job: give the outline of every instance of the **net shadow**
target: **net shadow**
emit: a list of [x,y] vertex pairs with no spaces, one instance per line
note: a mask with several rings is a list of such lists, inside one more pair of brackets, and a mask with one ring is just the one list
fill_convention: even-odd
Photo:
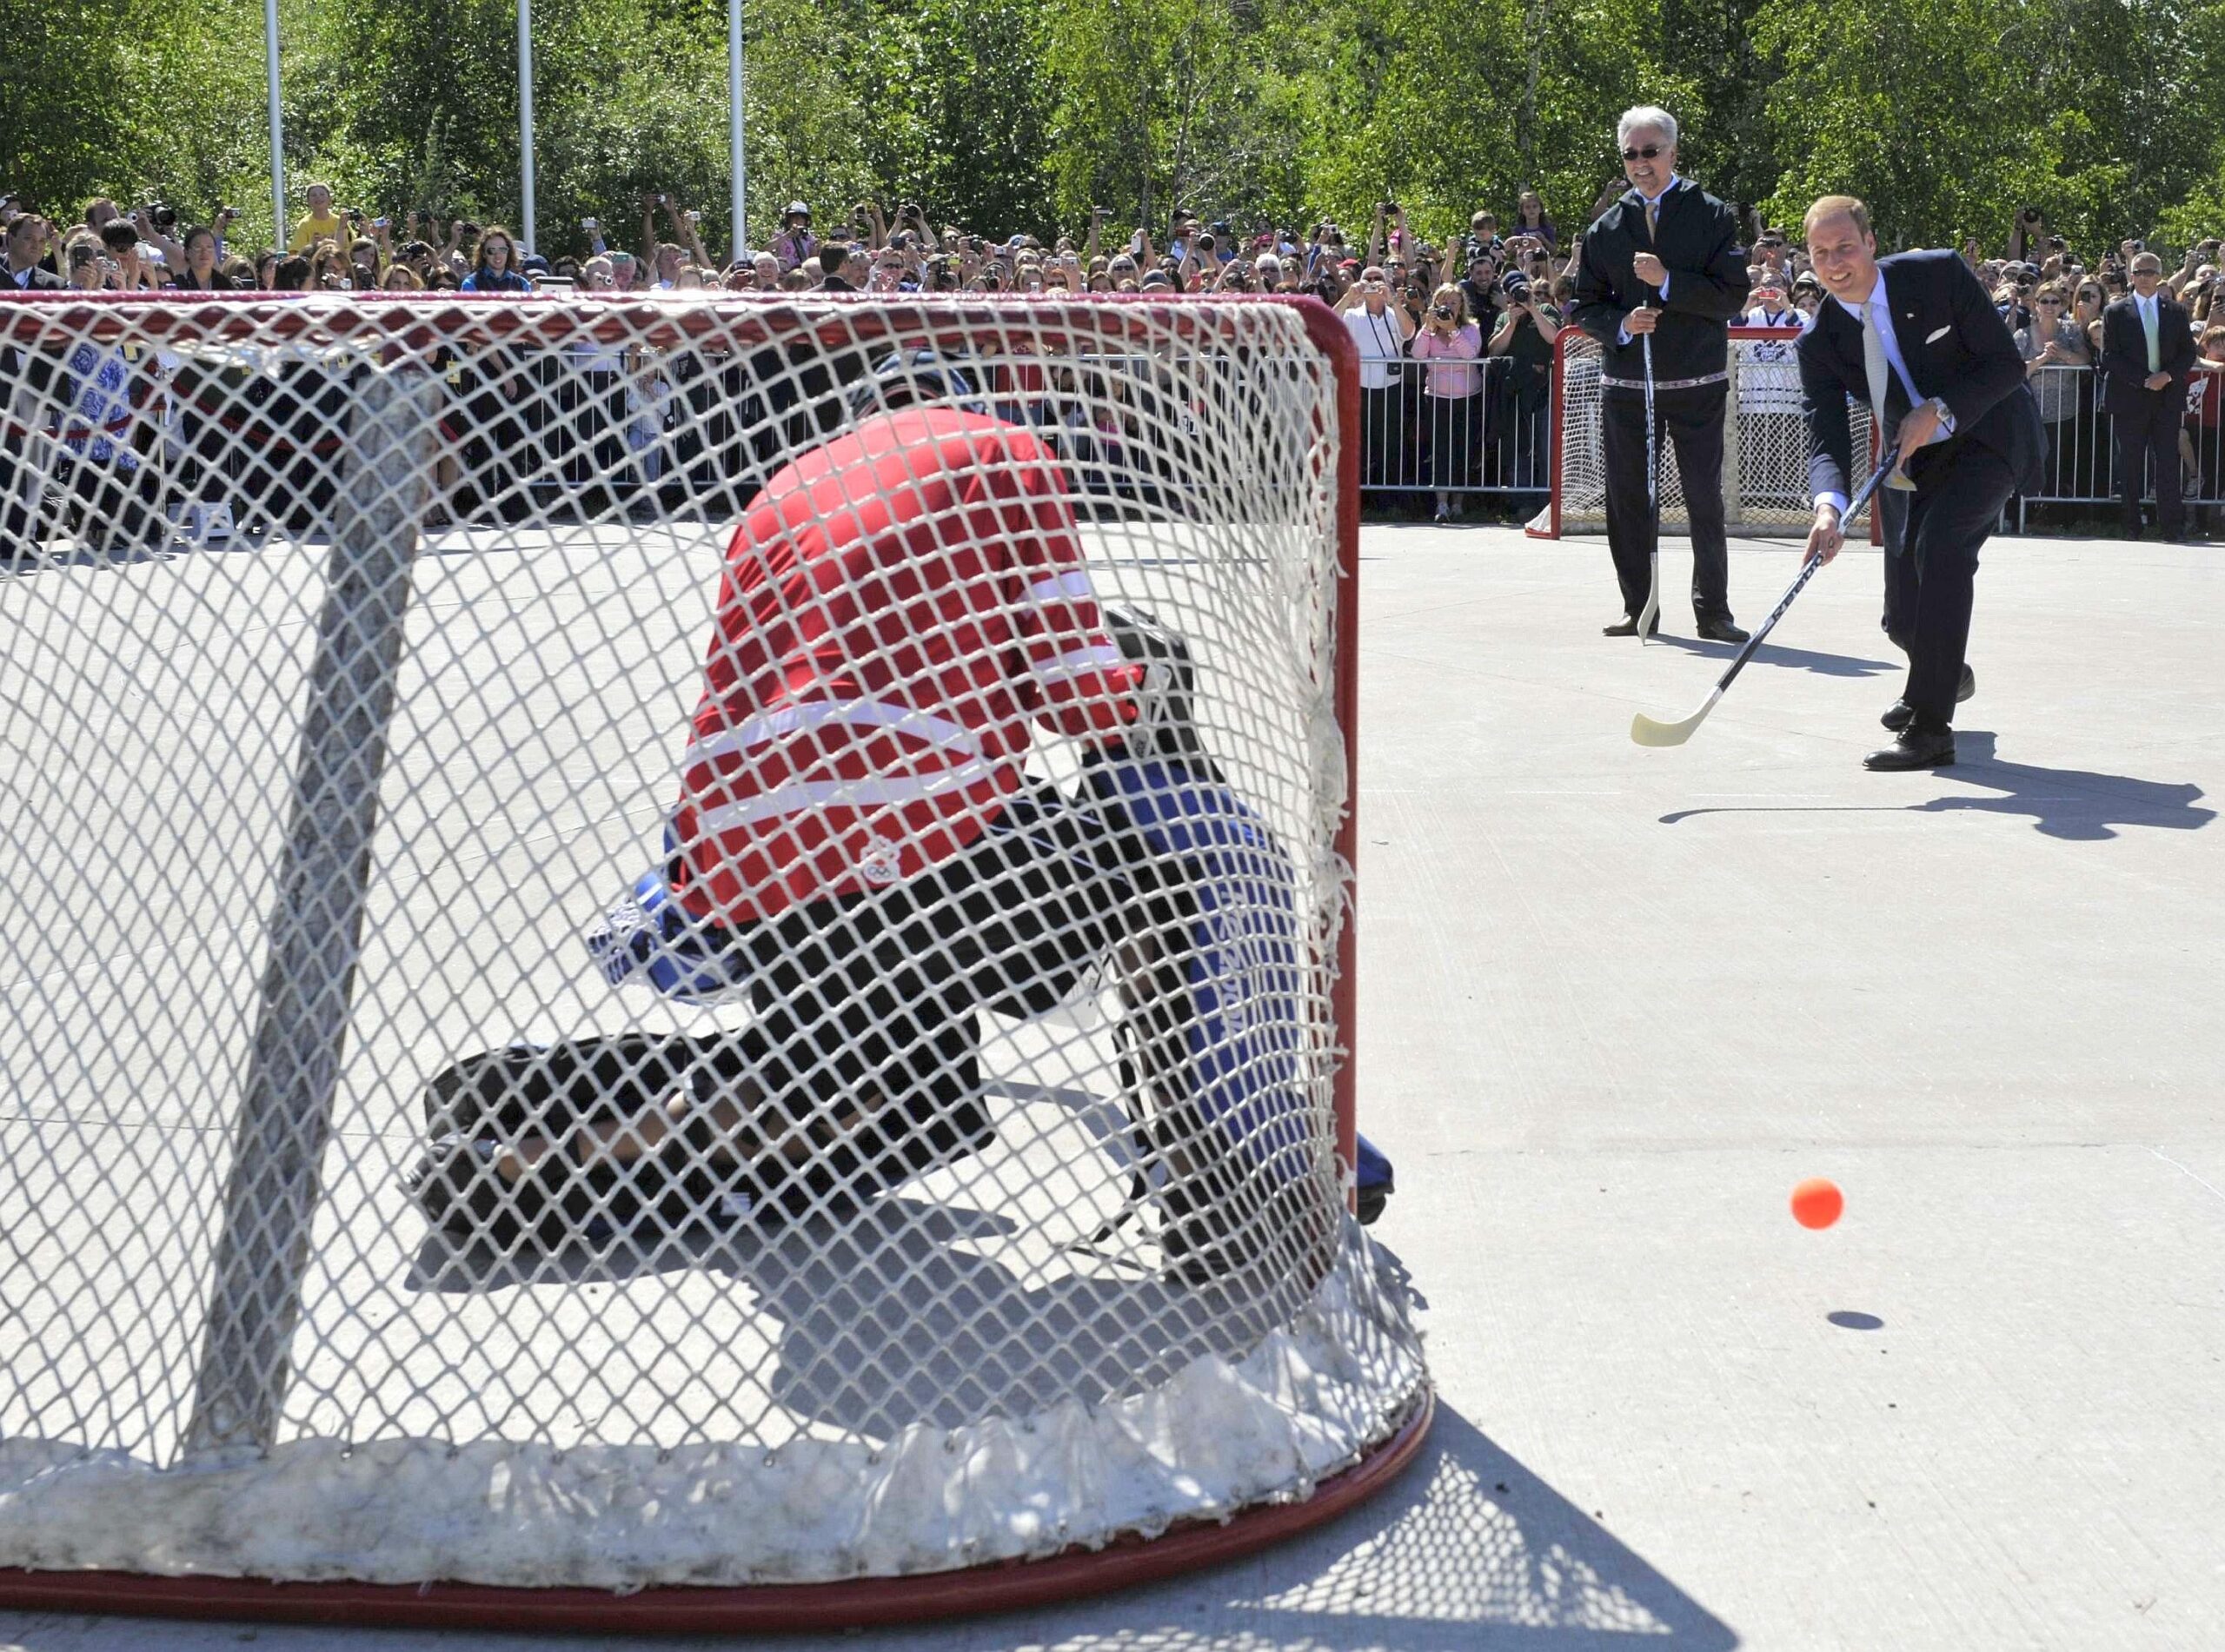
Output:
[[1073,1251],[1046,1261],[1039,1250],[1006,1244],[1025,1225],[993,1213],[892,1195],[840,1221],[823,1217],[777,1227],[700,1225],[654,1238],[502,1252],[482,1244],[455,1248],[436,1231],[415,1252],[407,1289],[454,1294],[493,1294],[556,1283],[582,1286],[619,1284],[645,1274],[695,1271],[729,1276],[747,1284],[772,1350],[772,1365],[757,1375],[767,1396],[796,1419],[886,1442],[914,1425],[952,1430],[991,1416],[1029,1417],[1075,1397],[1087,1404],[1154,1388],[1209,1354],[1236,1362],[1294,1310],[1284,1283],[1237,1274],[1225,1285],[1189,1287]]

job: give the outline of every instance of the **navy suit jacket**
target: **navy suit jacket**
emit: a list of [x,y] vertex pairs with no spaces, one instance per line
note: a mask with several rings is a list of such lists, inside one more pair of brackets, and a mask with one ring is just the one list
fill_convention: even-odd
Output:
[[2159,391],[2147,390],[2145,381],[2149,375],[2145,333],[2134,297],[2129,295],[2109,304],[2102,314],[2103,340],[2100,362],[2105,409],[2114,415],[2133,414],[2151,408],[2159,398],[2183,398],[2196,355],[2188,314],[2165,290],[2158,288],[2158,335],[2162,370],[2172,375],[2173,382]]
[[[1893,255],[1879,260],[1896,345],[1921,399],[1941,398],[1955,419],[1956,435],[1922,450],[1911,461],[1909,475],[1919,485],[1970,447],[1991,449],[2007,461],[2021,488],[2036,488],[2046,452],[2043,428],[2013,335],[1968,264],[1952,250],[1921,250]],[[1848,397],[1867,405],[1870,395],[1861,324],[1834,300],[1828,299],[1797,347],[1810,437],[1810,494],[1853,493],[1852,478],[1869,474],[1867,456],[1858,471],[1853,461]],[[1896,375],[1888,395],[1886,445],[1890,447],[1910,404]]]
[[[1641,342],[1619,343],[1619,333],[1630,311],[1646,303],[1664,308],[1653,338],[1653,369],[1657,380],[1676,380],[1722,373],[1727,365],[1727,325],[1743,313],[1750,292],[1746,257],[1732,209],[1689,179],[1681,179],[1661,200],[1657,237],[1647,233],[1643,197],[1633,188],[1608,209],[1584,235],[1571,320],[1603,345],[1607,375],[1632,381],[1644,375],[1644,350]],[[1641,251],[1653,251],[1670,273],[1667,300],[1635,275],[1634,260]]]

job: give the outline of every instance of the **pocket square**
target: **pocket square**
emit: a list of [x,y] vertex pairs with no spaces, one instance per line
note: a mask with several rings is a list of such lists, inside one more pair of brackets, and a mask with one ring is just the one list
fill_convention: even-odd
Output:
[[1927,344],[1935,343],[1947,335],[1950,329],[1950,326],[1943,326],[1928,335],[1923,342]]

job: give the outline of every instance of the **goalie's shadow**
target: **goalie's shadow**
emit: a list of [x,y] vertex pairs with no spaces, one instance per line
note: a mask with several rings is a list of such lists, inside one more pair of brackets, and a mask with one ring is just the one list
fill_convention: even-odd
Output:
[[[454,1249],[438,1235],[428,1237],[415,1258],[409,1289],[475,1295],[531,1285],[616,1284],[647,1274],[683,1271],[729,1275],[747,1284],[775,1363],[760,1375],[773,1398],[797,1416],[887,1440],[913,1423],[952,1429],[990,1414],[1029,1415],[1074,1397],[1089,1403],[1159,1385],[1207,1353],[1237,1361],[1298,1306],[1292,1289],[1189,1287],[1108,1260],[1061,1252],[1019,1273],[981,1251],[1013,1254],[1019,1223],[989,1212],[892,1195],[840,1221],[820,1217],[769,1229],[694,1230],[646,1244],[575,1244],[508,1257],[483,1245]],[[1050,1247],[1033,1245],[1024,1254],[1039,1258]]]

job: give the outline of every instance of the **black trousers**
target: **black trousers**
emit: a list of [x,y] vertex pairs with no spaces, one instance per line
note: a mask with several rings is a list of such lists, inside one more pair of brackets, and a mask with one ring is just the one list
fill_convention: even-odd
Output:
[[[1721,490],[1727,385],[1720,382],[1656,393],[1657,448],[1672,448],[1689,516],[1693,559],[1691,594],[1695,618],[1729,620],[1725,517]],[[1644,392],[1611,388],[1603,393],[1603,453],[1606,478],[1606,516],[1611,552],[1626,614],[1636,617],[1647,603],[1657,527],[1649,498]]]
[[1903,696],[1912,711],[1912,726],[1933,733],[1949,728],[1967,648],[1980,550],[2016,491],[2017,477],[2006,460],[1989,448],[1969,446],[1918,458],[1910,472],[1918,487],[1913,494],[1880,489],[1875,497],[1886,502],[1882,523],[1886,546],[1883,629],[1910,660]]
[[1397,485],[1402,479],[1397,467],[1404,457],[1402,387],[1395,381],[1382,388],[1362,388],[1362,488],[1377,489]]
[[2116,448],[2118,491],[2127,534],[2136,538],[2141,530],[2143,461],[2153,462],[2159,528],[2165,538],[2175,540],[2183,537],[2184,520],[2178,435],[2183,415],[2183,391],[2175,388],[2161,391],[2139,390],[2135,402],[2113,413]]

